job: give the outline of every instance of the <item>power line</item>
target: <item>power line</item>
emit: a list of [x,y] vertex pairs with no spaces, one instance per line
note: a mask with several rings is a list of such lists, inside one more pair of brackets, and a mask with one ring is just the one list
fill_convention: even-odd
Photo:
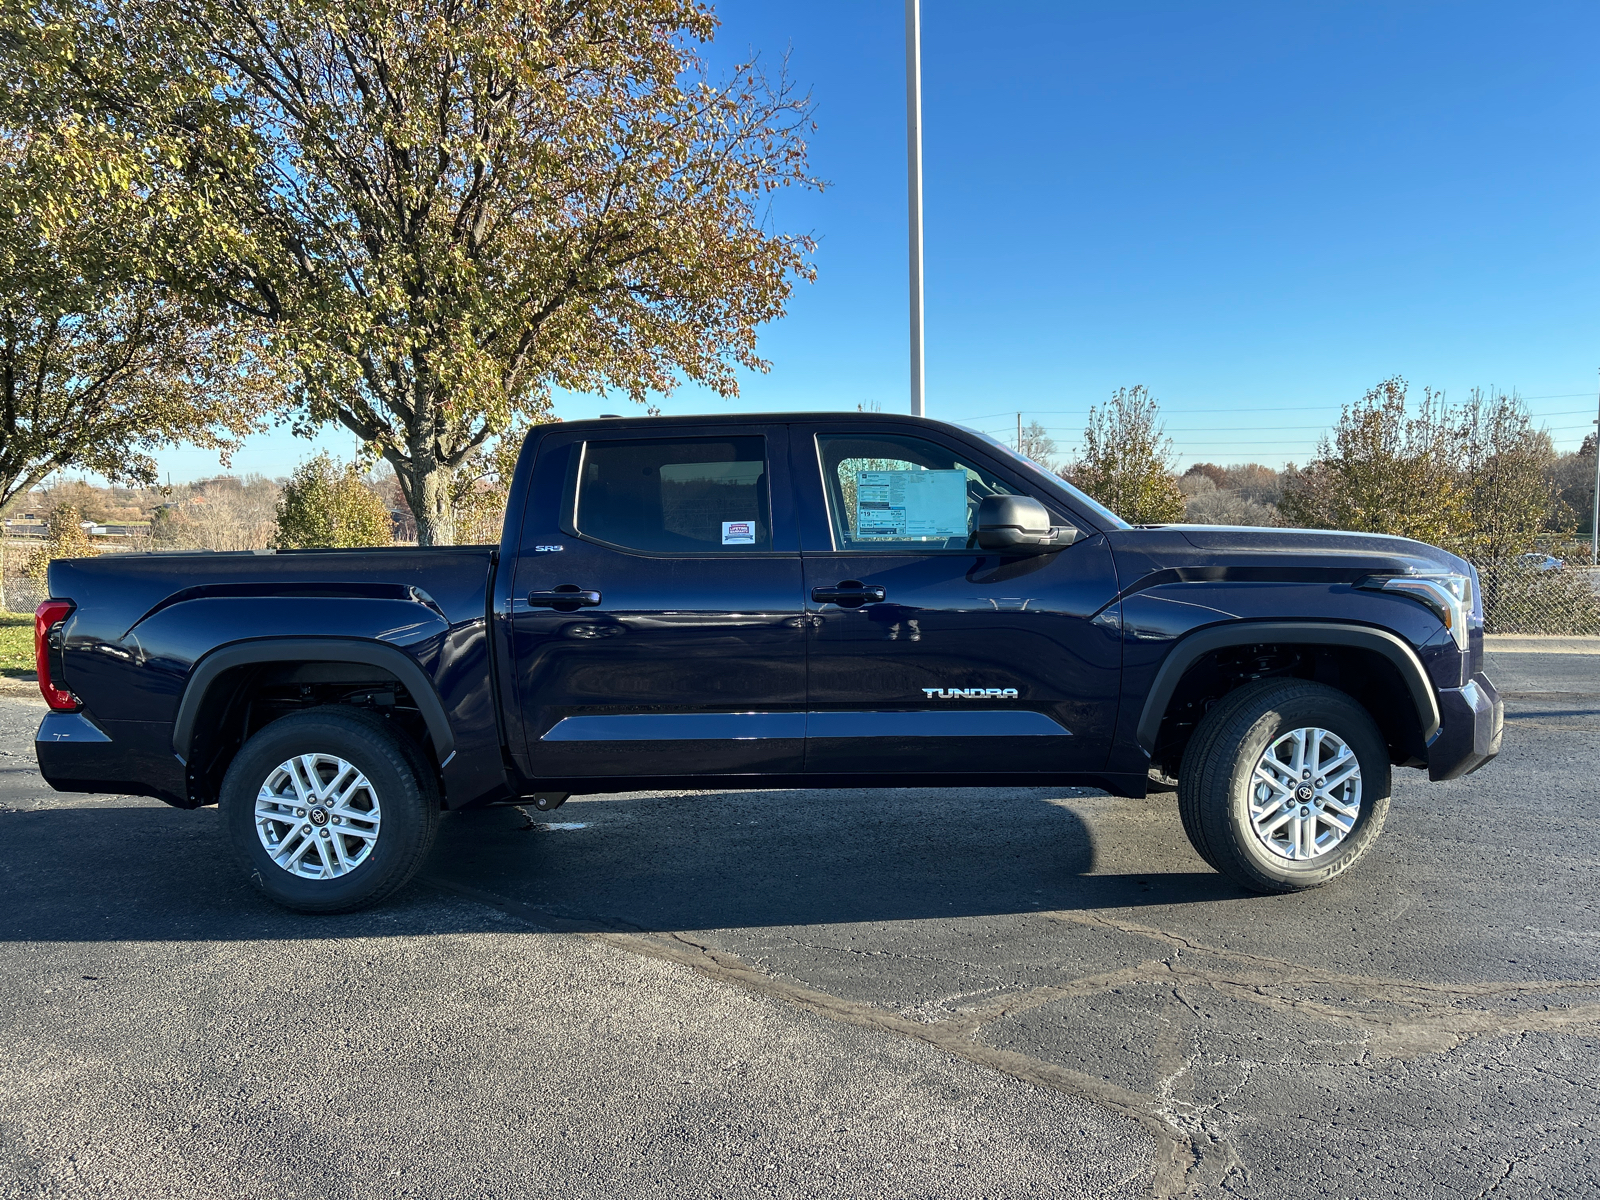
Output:
[[[1234,406],[1200,409],[1184,407],[1171,410],[1176,415],[1230,413],[1258,413],[1283,411],[1285,403],[1259,407]],[[1086,413],[1090,403],[1077,408],[1068,410],[1022,410],[1023,417],[1043,415],[1065,415],[1080,416]],[[1294,405],[1296,410],[1302,412],[1333,411],[1345,409],[1345,404],[1333,403],[1316,405]],[[1012,409],[1001,412],[968,416],[954,419],[969,422],[1013,416],[1018,410]],[[1587,398],[1590,393],[1572,393],[1517,397],[1524,401],[1544,399]],[[1586,414],[1589,409],[1531,415],[1538,416],[1552,416]],[[1092,405],[1098,407],[1103,401],[1094,401]]]
[[[1199,432],[1214,434],[1220,432],[1213,427],[1181,427],[1165,426],[1162,431],[1168,436]],[[1593,423],[1593,419],[1586,422],[1542,427],[1546,432],[1555,433],[1573,432],[1579,430],[1587,431]],[[1305,431],[1310,430],[1332,432],[1333,427],[1325,424],[1277,427],[1286,431]],[[1080,432],[1073,427],[1063,426],[1040,426],[1046,434],[1071,434]],[[1007,427],[978,430],[991,436],[1010,435],[1015,431]],[[1304,441],[1308,439],[1287,438],[1283,441]],[[1230,445],[1234,439],[1227,439]]]

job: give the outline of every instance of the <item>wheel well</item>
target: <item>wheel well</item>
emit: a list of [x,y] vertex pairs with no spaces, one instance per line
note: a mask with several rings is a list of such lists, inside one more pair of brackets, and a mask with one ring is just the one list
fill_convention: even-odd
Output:
[[1168,777],[1176,777],[1186,745],[1200,719],[1224,695],[1255,680],[1275,677],[1296,678],[1323,683],[1347,693],[1369,712],[1386,742],[1394,765],[1417,765],[1425,761],[1426,747],[1422,724],[1408,688],[1394,662],[1376,650],[1353,646],[1272,642],[1221,648],[1201,656],[1185,671],[1166,706],[1152,752],[1152,764]]
[[403,683],[392,672],[364,663],[311,661],[247,663],[221,672],[207,687],[198,708],[187,766],[189,798],[196,806],[216,803],[226,771],[241,747],[252,735],[281,717],[312,708],[333,705],[361,708],[382,716],[403,736],[417,746],[426,762],[432,763],[442,794],[439,764],[424,717]]

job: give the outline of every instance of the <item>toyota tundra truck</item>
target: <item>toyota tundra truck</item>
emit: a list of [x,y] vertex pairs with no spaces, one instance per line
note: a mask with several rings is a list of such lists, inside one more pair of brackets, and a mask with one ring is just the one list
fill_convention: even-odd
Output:
[[119,555],[54,561],[35,625],[39,685],[48,705],[35,745],[42,776],[59,791],[150,795],[182,809],[216,804],[242,870],[272,900],[307,913],[352,910],[394,893],[425,861],[442,811],[511,803],[553,808],[571,795],[648,789],[871,788],[889,805],[898,787],[1095,787],[1126,798],[1170,791],[1197,854],[1248,890],[1309,889],[1351,868],[1373,844],[1386,818],[1394,767],[1449,781],[1484,766],[1502,741],[1503,702],[1483,671],[1482,607],[1474,569],[1459,557],[1413,540],[1359,533],[1174,525],[1133,527],[1078,490],[982,434],[924,419],[857,413],[589,420],[535,427],[520,450],[499,546]]

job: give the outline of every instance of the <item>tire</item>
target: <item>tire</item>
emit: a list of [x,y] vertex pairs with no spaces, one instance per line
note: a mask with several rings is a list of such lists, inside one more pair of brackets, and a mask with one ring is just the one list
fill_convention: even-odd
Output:
[[[269,724],[248,740],[228,769],[221,789],[220,807],[233,851],[254,887],[276,903],[307,914],[347,912],[379,902],[407,883],[421,866],[432,845],[439,821],[440,799],[433,770],[420,751],[381,717],[362,710],[330,705],[291,715]],[[315,802],[326,787],[329,804]]]
[[[1184,789],[1181,778],[1186,777],[1188,760],[1186,747],[1184,760],[1185,774],[1181,776],[1176,790],[1180,817],[1184,831],[1193,848],[1212,869],[1220,872],[1222,868],[1210,851],[1200,819],[1198,805],[1193,802],[1193,789]],[[1198,731],[1191,738],[1191,747],[1199,735]]]
[[[1202,719],[1185,750],[1178,787],[1180,816],[1193,846],[1204,860],[1248,890],[1263,893],[1294,892],[1321,885],[1360,861],[1381,832],[1390,804],[1390,766],[1387,746],[1368,712],[1349,695],[1322,684],[1297,680],[1264,680],[1229,693]],[[1308,757],[1315,746],[1318,760]]]

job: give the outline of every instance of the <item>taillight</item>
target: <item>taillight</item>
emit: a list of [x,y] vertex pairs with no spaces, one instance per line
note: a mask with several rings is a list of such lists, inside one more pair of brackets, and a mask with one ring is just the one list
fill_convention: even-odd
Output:
[[74,601],[61,599],[46,599],[36,609],[34,634],[37,678],[40,690],[49,707],[58,711],[76,711],[82,703],[72,692],[55,681],[60,674],[62,625],[75,608]]

